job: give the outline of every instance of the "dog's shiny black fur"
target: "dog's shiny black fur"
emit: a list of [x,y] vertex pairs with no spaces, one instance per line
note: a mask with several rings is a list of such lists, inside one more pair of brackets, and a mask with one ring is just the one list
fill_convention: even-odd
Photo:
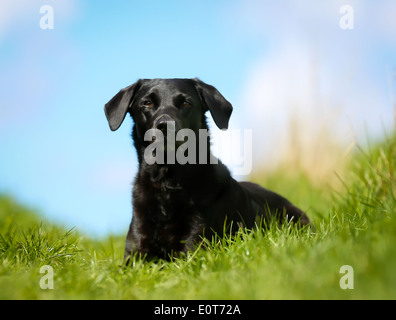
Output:
[[232,178],[227,168],[219,160],[217,164],[211,164],[210,141],[207,141],[207,164],[147,164],[144,158],[144,150],[152,142],[143,140],[146,130],[153,128],[162,129],[167,122],[175,121],[176,131],[185,128],[191,129],[198,135],[198,129],[208,129],[205,112],[210,111],[217,126],[221,129],[227,129],[232,110],[231,104],[213,87],[197,79],[143,79],[122,90],[106,104],[105,111],[111,130],[117,130],[128,112],[132,116],[134,123],[132,135],[139,162],[139,169],[133,186],[133,216],[126,240],[125,259],[135,252],[152,257],[169,259],[169,255],[187,251],[200,242],[202,236],[210,238],[215,233],[222,237],[225,225],[232,228],[231,232],[242,226],[252,229],[258,216],[268,220],[271,214],[277,213],[280,217],[295,221],[303,226],[310,223],[305,213],[281,196],[250,182],[238,182]]

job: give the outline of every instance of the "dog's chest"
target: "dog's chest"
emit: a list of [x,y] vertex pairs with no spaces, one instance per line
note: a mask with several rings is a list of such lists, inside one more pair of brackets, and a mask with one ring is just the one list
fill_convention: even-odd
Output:
[[143,193],[143,197],[135,197],[134,202],[135,215],[140,221],[140,250],[166,259],[168,254],[187,251],[185,250],[192,246],[192,241],[197,239],[202,230],[198,226],[202,225],[197,220],[200,216],[194,203],[184,189],[173,188],[171,189],[165,187],[158,189],[151,189]]

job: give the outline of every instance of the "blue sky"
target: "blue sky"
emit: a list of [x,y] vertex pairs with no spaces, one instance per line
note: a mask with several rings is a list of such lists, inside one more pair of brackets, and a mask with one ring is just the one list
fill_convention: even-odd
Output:
[[[396,44],[396,9],[394,1],[319,1],[279,1],[237,0],[199,1],[156,0],[144,1],[2,0],[0,7],[0,192],[12,195],[22,202],[39,209],[46,217],[94,234],[126,231],[131,217],[131,184],[136,171],[137,163],[130,136],[132,121],[128,118],[117,132],[109,131],[102,107],[119,90],[141,78],[197,77],[217,87],[235,107],[230,127],[254,129],[256,141],[264,141],[256,148],[263,151],[255,156],[258,162],[265,162],[262,157],[280,143],[287,128],[287,114],[299,114],[308,123],[326,121],[336,114],[338,120],[332,124],[335,136],[347,145],[350,137],[359,137],[367,132],[376,137],[392,126],[392,94],[395,90]],[[354,10],[354,30],[342,30],[339,26],[340,6],[350,4]],[[42,30],[39,26],[41,5],[51,5],[54,9],[54,30]],[[307,136],[317,129],[307,127]]]

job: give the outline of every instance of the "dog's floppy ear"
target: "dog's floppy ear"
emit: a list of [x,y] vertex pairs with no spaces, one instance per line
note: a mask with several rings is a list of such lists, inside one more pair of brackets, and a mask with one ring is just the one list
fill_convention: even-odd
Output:
[[211,113],[215,123],[220,129],[224,130],[228,129],[228,124],[233,108],[231,104],[226,100],[216,88],[203,82],[197,78],[194,79],[196,88],[205,106]]
[[104,110],[111,130],[114,131],[118,129],[122,123],[125,117],[129,107],[133,99],[134,94],[135,94],[140,86],[141,79],[137,81],[137,82],[119,91],[105,106]]

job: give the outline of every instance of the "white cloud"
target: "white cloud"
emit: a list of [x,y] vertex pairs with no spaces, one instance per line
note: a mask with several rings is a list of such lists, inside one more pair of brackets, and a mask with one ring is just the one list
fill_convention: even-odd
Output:
[[332,140],[338,140],[347,145],[355,135],[383,133],[383,122],[388,128],[391,123],[391,111],[386,82],[386,66],[389,62],[380,59],[384,52],[395,52],[395,20],[383,13],[395,11],[395,5],[388,0],[380,4],[364,1],[347,1],[353,6],[355,15],[355,29],[347,31],[339,29],[339,8],[346,3],[342,1],[313,2],[309,1],[284,1],[270,4],[262,1],[244,1],[239,3],[234,13],[238,24],[246,33],[255,34],[258,41],[268,42],[268,50],[260,58],[253,62],[246,76],[245,87],[240,102],[251,116],[246,122],[254,129],[255,150],[262,150],[254,159],[262,164],[274,166],[295,141],[296,133],[302,146],[310,145],[318,150],[316,141],[326,130]]
[[99,163],[92,168],[91,169],[90,174],[87,175],[87,184],[90,186],[88,187],[104,194],[117,194],[121,192],[128,192],[129,194],[132,184],[136,169],[137,164],[129,159],[118,159],[105,163]]
[[[55,89],[61,82],[53,80],[55,71],[62,81],[67,81],[67,74],[75,70],[75,66],[78,62],[78,54],[64,32],[79,12],[75,0],[48,0],[44,2],[40,0],[2,0],[0,4],[0,45],[4,48],[0,65],[2,76],[2,82],[0,88],[0,130],[18,125],[25,125],[24,120],[30,121],[39,116]],[[40,7],[45,4],[52,5],[54,9],[55,30],[41,30],[39,24],[41,16]]]

